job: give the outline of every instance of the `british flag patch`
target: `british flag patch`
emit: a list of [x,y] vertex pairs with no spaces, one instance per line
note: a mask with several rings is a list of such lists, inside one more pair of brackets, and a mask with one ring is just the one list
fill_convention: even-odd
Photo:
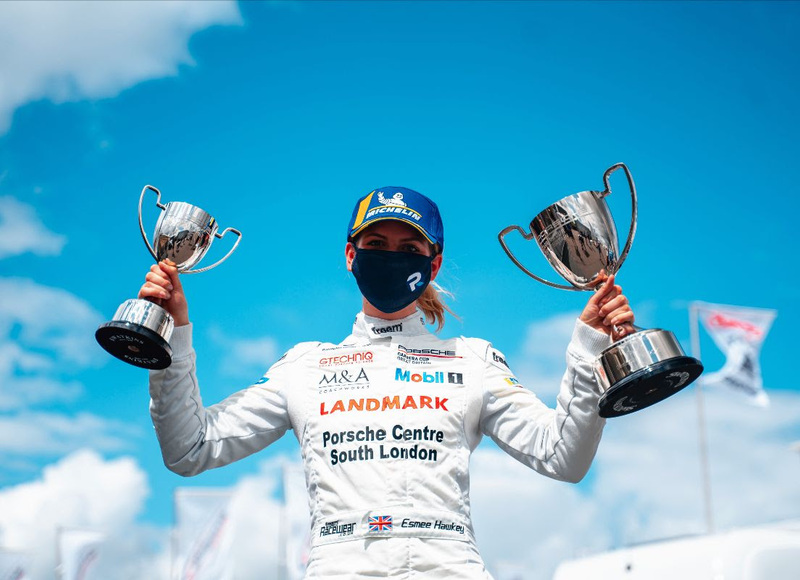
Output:
[[379,532],[392,531],[392,516],[369,516],[368,522],[369,526],[369,532]]

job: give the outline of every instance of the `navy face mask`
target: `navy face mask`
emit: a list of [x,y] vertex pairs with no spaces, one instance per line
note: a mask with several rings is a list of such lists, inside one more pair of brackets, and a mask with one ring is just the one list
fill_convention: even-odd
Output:
[[427,256],[416,253],[375,250],[368,250],[355,248],[356,255],[352,264],[352,271],[361,292],[368,302],[384,313],[393,313],[401,310],[416,300],[423,292],[430,282],[433,256]]

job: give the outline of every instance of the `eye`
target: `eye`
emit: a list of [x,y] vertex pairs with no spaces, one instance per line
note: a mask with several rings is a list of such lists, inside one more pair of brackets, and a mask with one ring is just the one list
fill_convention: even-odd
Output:
[[401,247],[401,251],[402,251],[410,253],[418,253],[422,251],[420,246],[417,244],[411,243],[407,243],[409,244],[405,244]]
[[365,240],[364,246],[368,247],[377,248],[383,247],[386,243],[381,239],[377,238],[373,238],[371,239]]

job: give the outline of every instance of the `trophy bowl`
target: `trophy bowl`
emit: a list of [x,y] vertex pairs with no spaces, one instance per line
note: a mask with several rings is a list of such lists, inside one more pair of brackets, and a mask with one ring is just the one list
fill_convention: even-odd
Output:
[[[605,187],[604,191],[585,191],[565,197],[539,213],[530,223],[530,233],[515,225],[500,231],[499,240],[508,257],[524,272],[541,283],[561,289],[577,291],[598,289],[606,276],[617,273],[629,253],[636,232],[638,201],[635,185],[627,165],[618,163],[606,170],[603,178]],[[634,332],[602,351],[595,364],[595,372],[603,394],[597,407],[601,417],[620,416],[648,407],[674,394],[695,380],[703,371],[702,362],[686,355],[673,333],[662,329],[644,330],[633,326]],[[631,224],[624,248],[620,253],[616,226],[605,198],[611,193],[609,177],[617,169],[623,169],[628,181],[632,200]],[[516,230],[527,240],[534,239],[551,266],[569,285],[553,283],[529,271],[515,256],[506,244],[505,236]]]
[[[232,254],[241,240],[241,232],[232,228],[226,228],[220,235],[216,220],[204,210],[184,202],[170,202],[165,205],[160,203],[161,192],[148,184],[141,192],[138,208],[140,232],[148,249],[156,262],[171,260],[182,274],[199,273],[218,266]],[[99,344],[112,355],[135,366],[156,370],[166,368],[172,363],[172,350],[169,343],[174,327],[173,318],[165,309],[150,299],[131,299],[124,302],[117,310],[112,320],[103,324],[97,329],[95,336]],[[229,231],[238,236],[231,250],[221,259],[212,265],[198,269],[193,269],[205,255],[215,238],[221,238]],[[158,197],[155,205],[162,211],[156,224],[152,246],[147,238],[142,220],[142,204],[145,193],[149,190],[155,192]]]

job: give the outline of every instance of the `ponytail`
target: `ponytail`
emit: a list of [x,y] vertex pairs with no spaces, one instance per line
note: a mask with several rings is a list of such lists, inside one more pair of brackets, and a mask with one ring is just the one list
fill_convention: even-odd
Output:
[[439,332],[443,328],[445,321],[445,311],[449,313],[453,316],[457,316],[442,300],[440,295],[444,295],[452,298],[453,294],[443,288],[434,282],[431,282],[417,300],[417,306],[421,309],[425,316],[427,323],[432,324],[435,322],[437,325],[436,331]]

